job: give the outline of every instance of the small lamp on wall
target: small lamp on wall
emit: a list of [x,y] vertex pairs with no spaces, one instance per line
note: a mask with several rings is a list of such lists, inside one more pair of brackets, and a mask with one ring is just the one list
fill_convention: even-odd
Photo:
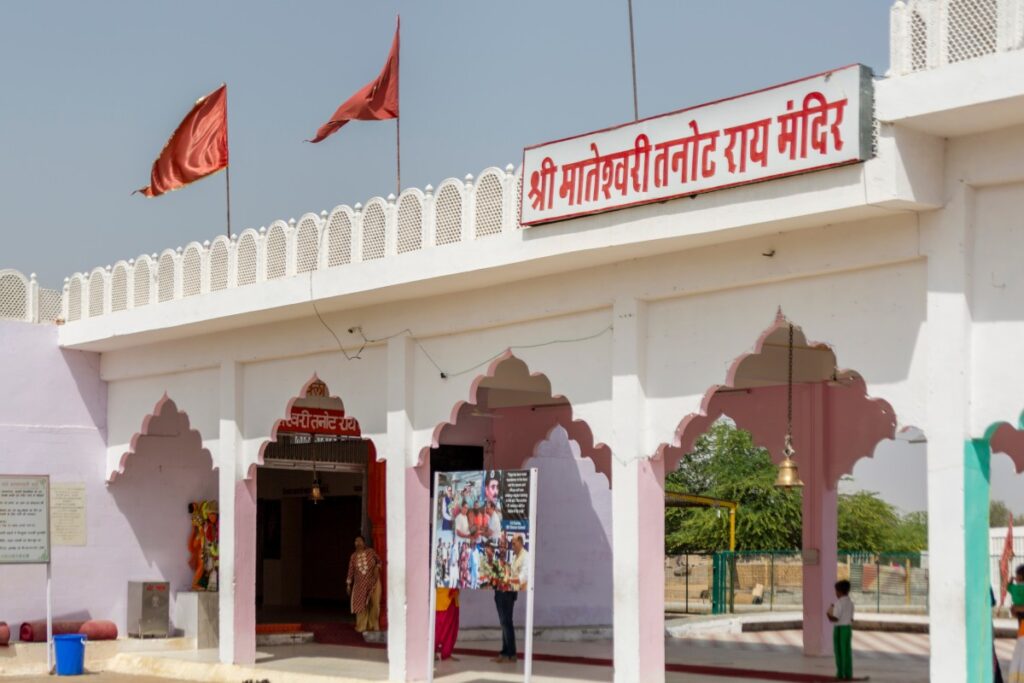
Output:
[[316,468],[317,457],[316,456],[316,444],[314,441],[312,450],[313,456],[313,480],[311,490],[310,499],[314,505],[323,500],[323,496]]

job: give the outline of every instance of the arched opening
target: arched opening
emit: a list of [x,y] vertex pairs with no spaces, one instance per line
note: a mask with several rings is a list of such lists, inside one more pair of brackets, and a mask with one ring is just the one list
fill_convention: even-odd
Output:
[[[1024,556],[1024,535],[1017,528],[1024,502],[1019,492],[1019,476],[1024,470],[1024,413],[1014,425],[1005,421],[991,425],[982,438],[971,440],[965,450],[964,504],[965,508],[966,606],[968,662],[990,661],[993,644],[1008,681],[1022,672],[1009,670],[1019,638],[1001,638],[996,641],[991,612],[988,608],[990,591],[996,602],[996,616],[1010,617],[1009,609],[1014,603],[1011,595],[1004,593],[1007,579],[1014,579],[1015,568]],[[1008,621],[1013,629],[1007,635],[1016,635],[1015,621]]]
[[[546,375],[531,372],[526,363],[507,352],[493,362],[488,371],[473,382],[468,401],[455,405],[450,421],[436,426],[431,445],[422,449],[418,469],[425,475],[439,472],[538,469],[535,528],[539,545],[529,550],[536,553],[535,628],[568,628],[583,633],[584,627],[609,626],[612,622],[612,582],[611,449],[595,442],[588,424],[574,418],[570,400],[553,392]],[[498,620],[491,590],[470,590],[461,594],[461,629],[495,628]],[[515,625],[521,629],[525,622],[526,599],[520,599],[515,605]],[[423,510],[423,524],[417,533],[429,534],[430,507]],[[518,643],[520,655],[524,644]]]
[[[184,595],[197,592],[216,591],[219,580],[217,519],[218,477],[210,452],[203,447],[201,434],[190,427],[189,417],[165,394],[143,421],[141,428],[131,439],[129,450],[122,455],[118,468],[108,479],[109,491],[134,532],[137,544],[125,544],[120,552],[132,552],[138,547],[151,571],[148,575],[133,578],[170,583],[169,612],[173,626],[189,637],[196,637],[195,624],[179,617],[178,604]],[[128,623],[128,633],[133,634],[141,625]]]
[[[774,532],[784,527],[793,532],[786,538],[772,538],[766,542],[788,544],[785,548],[758,547],[761,537],[751,533],[739,538],[736,553],[719,552],[721,562],[708,580],[707,608],[712,610],[717,590],[721,590],[718,611],[743,613],[787,609],[802,613],[802,638],[796,642],[807,655],[832,655],[832,627],[824,615],[835,599],[834,584],[839,578],[852,581],[850,596],[859,613],[879,610],[879,599],[892,597],[893,607],[924,611],[928,580],[921,581],[921,552],[902,553],[897,567],[877,548],[844,548],[840,554],[839,508],[859,504],[881,505],[891,511],[892,505],[858,489],[840,492],[840,481],[848,483],[857,461],[874,456],[880,443],[906,456],[911,441],[924,441],[919,432],[909,432],[897,441],[897,419],[891,405],[868,394],[866,381],[857,371],[842,369],[831,346],[809,341],[802,330],[780,315],[761,336],[752,352],[739,357],[730,366],[724,383],[707,390],[699,413],[686,416],[678,426],[674,443],[659,449],[669,479],[688,455],[708,451],[707,444],[696,443],[710,432],[720,440],[724,415],[733,422],[732,431],[749,433],[742,450],[764,459],[758,469],[730,489],[711,491],[722,497],[738,497],[738,530],[752,521],[744,516],[744,498],[776,498],[760,510],[762,526]],[[775,488],[776,466],[783,462],[789,423],[801,488],[786,490]],[[880,590],[883,578],[899,588],[899,596]],[[923,457],[917,484],[923,493]],[[683,636],[687,630],[669,626],[670,633]],[[914,594],[909,593],[914,578],[919,579]],[[667,571],[669,585],[673,580],[672,571]],[[672,663],[671,643],[667,660]]]
[[284,417],[275,423],[269,440],[261,448],[258,467],[254,468],[256,483],[256,619],[258,635],[300,631],[312,634],[318,642],[345,643],[356,637],[346,579],[356,537],[361,535],[382,561],[379,576],[381,587],[378,620],[368,630],[386,629],[386,538],[385,473],[372,440],[364,437],[357,419],[346,414],[342,399],[332,395],[326,383],[314,376],[288,404]]

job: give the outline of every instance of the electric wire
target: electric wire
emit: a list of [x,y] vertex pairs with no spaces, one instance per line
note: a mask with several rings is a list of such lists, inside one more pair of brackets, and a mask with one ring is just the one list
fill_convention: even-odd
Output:
[[366,346],[365,340],[362,346],[358,349],[354,355],[350,356],[334,330],[326,323],[319,311],[315,301],[313,290],[313,271],[309,272],[309,290],[310,302],[316,315],[321,324],[331,335],[337,343],[339,350],[348,361],[357,360],[362,360],[360,355]]
[[361,354],[369,344],[381,343],[402,335],[408,335],[440,375],[441,379],[451,379],[467,374],[493,361],[509,350],[534,349],[552,345],[581,342],[597,338],[613,330],[615,325],[611,324],[594,333],[580,337],[550,340],[531,344],[523,344],[508,346],[480,362],[456,372],[448,372],[438,363],[409,327],[388,335],[380,337],[367,337],[361,326],[354,326],[348,330],[352,333],[358,333],[362,342],[355,354],[349,355],[339,337],[321,315],[316,304],[313,289],[313,272],[310,270],[309,285],[310,302],[318,320],[334,339],[346,360],[362,360]]

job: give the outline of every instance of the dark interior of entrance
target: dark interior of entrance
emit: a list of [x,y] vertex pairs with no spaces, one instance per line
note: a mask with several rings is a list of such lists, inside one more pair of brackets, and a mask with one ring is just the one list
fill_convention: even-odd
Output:
[[484,470],[484,446],[466,445],[452,445],[442,444],[436,448],[432,448],[430,452],[430,477],[433,482],[435,472],[472,471]]
[[[286,437],[268,447],[263,466],[257,472],[257,565],[256,578],[257,624],[332,622],[351,619],[344,587],[349,559],[356,535],[368,535],[366,507],[366,480],[367,442],[357,439],[304,443],[297,439]],[[318,481],[322,499],[313,501],[313,479]]]

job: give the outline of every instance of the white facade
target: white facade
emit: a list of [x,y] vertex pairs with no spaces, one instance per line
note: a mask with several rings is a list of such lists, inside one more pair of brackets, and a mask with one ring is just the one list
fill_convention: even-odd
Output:
[[[662,571],[658,536],[647,533],[651,512],[641,504],[657,477],[659,446],[672,443],[681,420],[700,411],[708,389],[724,383],[733,360],[752,349],[779,309],[813,340],[830,344],[840,365],[864,376],[870,395],[890,403],[901,427],[918,426],[927,435],[931,582],[932,681],[978,680],[968,641],[967,509],[964,444],[1000,421],[1014,422],[1024,407],[1024,369],[1018,348],[1024,335],[1024,226],[1024,57],[1018,1],[895,3],[892,76],[876,81],[877,155],[865,163],[526,229],[517,225],[520,179],[509,167],[384,199],[225,238],[72,276],[65,289],[61,346],[98,353],[108,391],[106,476],[118,471],[147,415],[166,392],[188,417],[219,468],[223,576],[232,576],[249,559],[235,504],[288,402],[314,374],[325,380],[387,461],[391,679],[414,680],[423,674],[418,629],[425,607],[408,598],[423,568],[408,559],[427,547],[407,523],[416,516],[416,465],[495,358],[508,351],[546,378],[601,443],[611,446],[616,681],[646,683],[663,678],[660,611],[643,576]],[[248,624],[246,575],[239,573],[221,591],[222,660],[247,661],[254,651],[251,637],[230,627]],[[980,48],[950,52],[951,31],[961,37],[963,6],[994,14],[995,37],[973,37]],[[971,19],[975,34],[989,24]]]

